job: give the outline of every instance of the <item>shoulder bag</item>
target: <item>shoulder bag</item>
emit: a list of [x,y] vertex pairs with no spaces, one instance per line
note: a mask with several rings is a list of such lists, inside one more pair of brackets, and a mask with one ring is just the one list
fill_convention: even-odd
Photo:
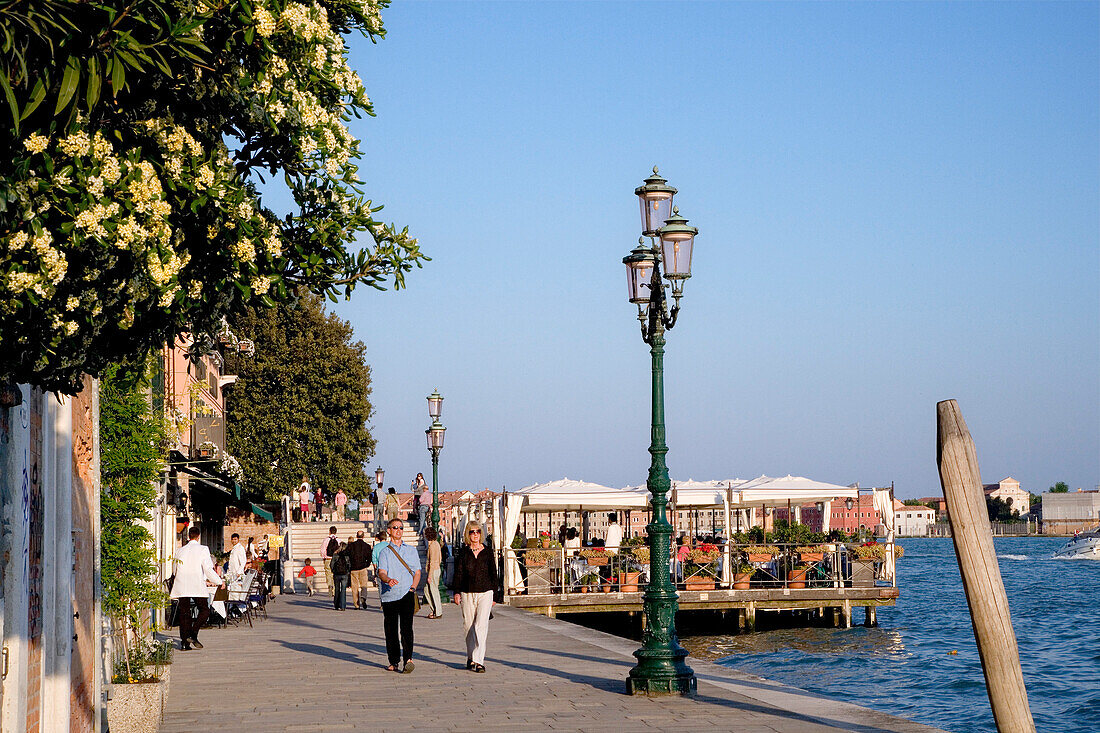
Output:
[[[386,550],[388,548],[411,575],[416,576],[416,574],[394,548],[393,544],[387,544]],[[412,591],[414,598],[414,615],[419,612],[421,606],[419,597],[414,587]]]

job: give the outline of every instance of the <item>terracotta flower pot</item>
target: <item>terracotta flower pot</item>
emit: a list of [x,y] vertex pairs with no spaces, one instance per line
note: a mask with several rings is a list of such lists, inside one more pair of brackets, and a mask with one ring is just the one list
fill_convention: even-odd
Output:
[[788,580],[787,585],[790,588],[806,588],[806,581],[807,568],[794,568],[789,573],[787,579]]
[[753,574],[752,572],[747,572],[743,573],[734,573],[734,589],[749,589],[751,586],[751,578]]
[[620,589],[623,592],[638,592],[639,588],[638,584],[642,573],[635,571],[628,572],[620,573],[619,577]]
[[541,538],[540,542],[543,549],[549,549],[551,540],[548,538]]

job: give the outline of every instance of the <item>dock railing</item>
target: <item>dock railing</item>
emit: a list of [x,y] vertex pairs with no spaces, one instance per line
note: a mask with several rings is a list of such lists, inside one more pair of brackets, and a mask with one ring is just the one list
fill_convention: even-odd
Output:
[[[893,543],[778,543],[756,544],[721,542],[674,547],[669,561],[671,577],[679,590],[756,590],[896,586],[896,575],[890,572],[889,557],[900,555],[900,548]],[[506,574],[505,595],[554,595],[603,592],[642,593],[649,582],[649,547],[621,546],[616,552],[600,548],[506,548],[502,552],[503,565],[512,567]]]

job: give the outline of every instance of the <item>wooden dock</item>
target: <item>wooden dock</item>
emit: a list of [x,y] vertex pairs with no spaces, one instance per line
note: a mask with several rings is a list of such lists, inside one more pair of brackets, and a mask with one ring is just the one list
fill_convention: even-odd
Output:
[[[867,588],[782,588],[741,590],[721,589],[703,591],[679,590],[679,611],[737,611],[739,628],[754,629],[756,612],[764,611],[818,610],[822,617],[830,618],[834,625],[847,628],[852,625],[853,608],[866,608],[868,623],[875,624],[875,609],[880,606],[894,606],[900,594],[898,588],[883,586]],[[560,613],[642,612],[644,592],[607,592],[528,595],[508,595],[504,601],[510,606],[552,617]]]

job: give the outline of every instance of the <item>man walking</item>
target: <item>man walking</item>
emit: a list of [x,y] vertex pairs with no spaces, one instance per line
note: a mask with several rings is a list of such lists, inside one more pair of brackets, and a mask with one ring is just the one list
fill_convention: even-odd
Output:
[[341,488],[337,492],[334,499],[335,509],[335,514],[334,521],[344,521],[346,518],[346,507],[348,498]]
[[[412,661],[413,647],[413,623],[415,595],[421,573],[419,555],[415,547],[403,543],[403,522],[399,519],[393,519],[388,523],[389,543],[379,555],[377,562],[385,629],[387,653],[389,662],[388,671],[412,673],[414,665]],[[400,630],[400,642],[397,636]]]
[[349,543],[347,552],[350,562],[350,583],[352,591],[352,599],[356,609],[365,608],[366,604],[365,590],[368,583],[368,569],[372,561],[372,546],[365,541],[365,534],[363,530],[358,530],[355,541]]
[[[174,577],[170,597],[178,600],[178,610],[181,650],[202,649],[203,645],[197,639],[198,630],[205,624],[210,616],[208,582],[220,587],[225,585],[214,570],[210,553],[207,547],[199,543],[200,529],[196,526],[191,526],[188,532],[189,542],[174,553]],[[192,607],[197,607],[199,611],[198,618],[192,619]]]
[[337,529],[334,525],[329,527],[329,536],[322,541],[320,552],[323,562],[325,576],[330,596],[335,596],[335,589],[334,580],[331,568],[331,558],[339,548],[339,541],[337,537]]
[[373,512],[373,531],[376,535],[380,533],[385,535],[383,528],[383,510],[382,499],[379,495],[378,489],[373,489],[369,495],[369,499]]

